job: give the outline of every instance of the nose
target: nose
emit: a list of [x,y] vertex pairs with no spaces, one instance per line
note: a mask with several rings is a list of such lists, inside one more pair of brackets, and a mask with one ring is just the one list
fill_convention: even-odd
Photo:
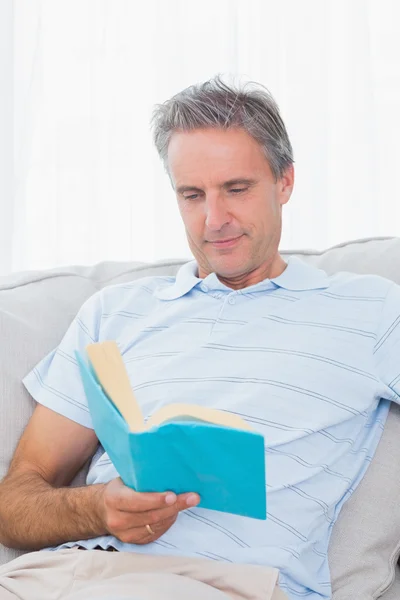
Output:
[[217,196],[211,196],[207,198],[205,203],[206,217],[206,227],[211,231],[220,231],[225,225],[229,224],[231,218],[226,206],[225,201],[221,197]]

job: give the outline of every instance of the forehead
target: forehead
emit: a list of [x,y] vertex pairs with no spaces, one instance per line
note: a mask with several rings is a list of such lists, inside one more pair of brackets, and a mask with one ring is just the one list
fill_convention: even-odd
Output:
[[210,179],[214,177],[221,179],[229,179],[237,176],[239,171],[242,177],[266,174],[270,171],[268,162],[260,144],[243,129],[235,128],[225,129],[209,128],[183,132],[175,132],[171,137],[168,149],[168,168],[174,183],[197,183],[186,179]]

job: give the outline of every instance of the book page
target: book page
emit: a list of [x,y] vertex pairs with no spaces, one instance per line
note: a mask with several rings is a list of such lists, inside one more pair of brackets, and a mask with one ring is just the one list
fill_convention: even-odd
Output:
[[95,372],[102,387],[111,400],[116,406],[132,432],[144,431],[144,420],[138,403],[134,395],[126,369],[125,365],[116,342],[112,341],[108,341],[91,344],[86,346],[86,350]]
[[238,429],[254,431],[250,425],[240,417],[236,415],[218,410],[200,406],[180,403],[176,403],[165,406],[158,410],[146,421],[146,430],[156,425],[160,425],[166,421],[173,420],[177,421],[180,416],[184,421],[192,420],[198,420],[217,425]]

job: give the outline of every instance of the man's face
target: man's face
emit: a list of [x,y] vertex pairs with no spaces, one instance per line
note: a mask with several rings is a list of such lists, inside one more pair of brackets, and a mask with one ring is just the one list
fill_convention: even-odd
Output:
[[289,168],[283,178],[275,182],[268,162],[260,145],[243,129],[220,129],[209,128],[185,132],[177,132],[172,135],[168,151],[168,168],[175,191],[190,247],[199,266],[199,278],[214,272],[223,280],[249,285],[272,275],[276,261],[281,232],[281,208],[289,199],[293,186],[293,167]]

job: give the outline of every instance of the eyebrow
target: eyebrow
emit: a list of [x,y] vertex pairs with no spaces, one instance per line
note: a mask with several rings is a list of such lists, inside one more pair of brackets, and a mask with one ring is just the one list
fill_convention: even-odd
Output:
[[[249,187],[255,185],[258,181],[254,179],[240,178],[236,178],[227,181],[223,183],[220,187],[225,188],[231,187],[234,185],[245,185]],[[185,192],[192,191],[202,192],[203,190],[195,186],[183,185],[176,189],[177,193],[181,194]]]

